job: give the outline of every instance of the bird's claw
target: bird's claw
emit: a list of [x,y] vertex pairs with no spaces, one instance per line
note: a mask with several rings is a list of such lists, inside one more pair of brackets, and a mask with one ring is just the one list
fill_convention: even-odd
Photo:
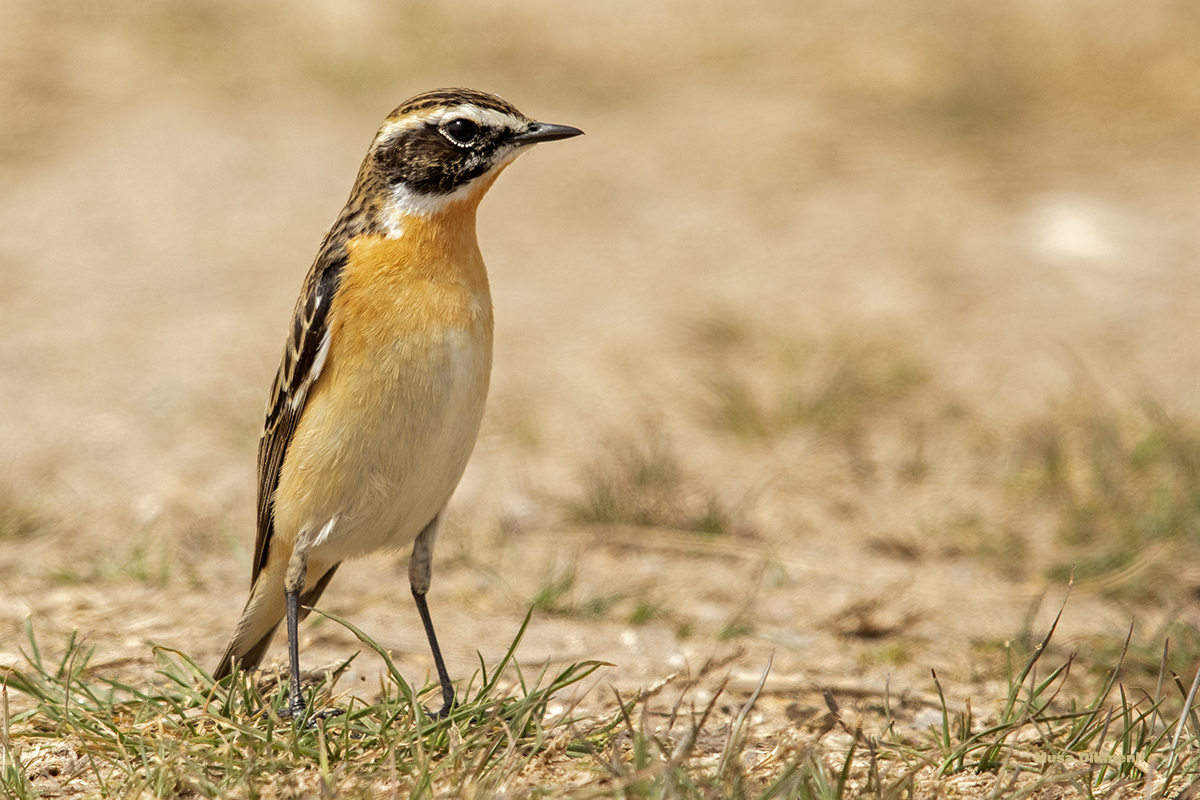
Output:
[[431,711],[422,707],[422,709],[430,720],[436,722],[444,719],[448,717],[450,713],[458,707],[457,699],[452,690],[448,691],[443,690],[443,705],[438,711]]
[[309,713],[306,703],[302,700],[298,701],[293,700],[278,709],[277,714],[282,720],[303,721],[303,727],[312,728],[319,722],[335,717],[343,715],[346,710],[338,708],[330,708]]

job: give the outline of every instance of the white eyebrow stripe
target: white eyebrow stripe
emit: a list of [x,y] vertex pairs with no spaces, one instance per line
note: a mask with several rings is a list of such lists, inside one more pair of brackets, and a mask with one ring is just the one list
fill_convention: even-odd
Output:
[[377,140],[390,138],[400,131],[411,130],[428,124],[439,125],[444,121],[455,118],[467,118],[484,127],[503,128],[515,131],[523,130],[529,121],[494,109],[480,107],[473,104],[461,104],[456,106],[431,109],[428,113],[414,115],[386,123],[380,131]]
[[455,107],[434,109],[426,118],[427,123],[439,124],[447,119],[462,118],[469,119],[482,126],[515,130],[525,127],[524,121],[509,114],[498,111],[494,109],[484,108],[471,104],[463,104]]

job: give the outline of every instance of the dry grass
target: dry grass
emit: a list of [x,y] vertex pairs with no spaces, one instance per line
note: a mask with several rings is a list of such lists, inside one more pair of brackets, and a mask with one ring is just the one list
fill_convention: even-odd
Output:
[[1073,568],[1080,578],[1133,605],[1156,604],[1173,605],[1192,588],[1200,527],[1200,439],[1192,423],[1170,417],[1156,404],[1147,400],[1131,408],[1117,410],[1096,401],[1077,397],[1068,399],[1025,428],[1015,461],[1014,492],[1030,493],[1057,515],[1061,560],[1049,568],[1048,577],[1063,576]]
[[[629,699],[617,695],[617,710],[603,719],[577,714],[564,693],[603,666],[594,662],[568,666],[500,687],[525,627],[496,667],[482,666],[457,708],[444,720],[428,720],[419,702],[436,695],[436,686],[414,693],[379,644],[339,619],[389,667],[374,700],[343,695],[328,709],[333,686],[350,663],[309,678],[309,705],[323,714],[283,723],[273,709],[285,702],[286,680],[252,681],[240,673],[218,684],[183,653],[160,649],[158,686],[141,688],[96,675],[89,665],[91,654],[73,636],[57,659],[44,654],[30,627],[26,668],[6,672],[3,710],[4,796],[20,798],[62,795],[231,797],[406,794],[413,797],[544,796],[550,776],[571,777],[551,794],[563,797],[636,797],[887,798],[935,794],[969,781],[993,794],[1110,796],[1138,792],[1160,796],[1191,789],[1200,760],[1200,722],[1180,710],[1196,691],[1167,678],[1168,651],[1161,653],[1154,694],[1133,698],[1116,681],[1124,662],[1128,639],[1093,698],[1076,701],[1069,678],[1075,657],[1039,675],[1062,611],[1043,638],[1024,656],[1007,647],[1007,694],[992,712],[950,705],[934,671],[937,702],[915,726],[899,723],[909,700],[874,697],[870,708],[843,709],[832,690],[824,691],[822,710],[787,707],[801,727],[767,736],[755,730],[755,709],[770,675],[770,661],[744,703],[725,703],[728,675],[712,690],[702,688],[719,665],[709,663],[694,676],[673,675]],[[8,686],[36,701],[32,710],[12,716],[8,709]]]
[[0,488],[0,541],[9,540],[22,540],[46,531],[50,523],[36,510],[18,500],[11,492]]

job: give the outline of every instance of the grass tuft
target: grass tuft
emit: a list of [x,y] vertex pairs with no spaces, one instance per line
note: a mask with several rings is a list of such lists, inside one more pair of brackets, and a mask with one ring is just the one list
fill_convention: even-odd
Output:
[[[616,694],[616,711],[601,717],[578,717],[565,694],[604,665],[589,661],[527,676],[514,659],[529,617],[498,664],[481,668],[459,691],[460,703],[445,719],[431,721],[420,706],[438,687],[415,689],[404,680],[387,651],[354,626],[327,613],[383,659],[385,669],[377,699],[340,697],[338,716],[284,723],[272,710],[285,701],[286,682],[256,681],[241,673],[216,684],[189,656],[158,647],[158,685],[141,688],[95,673],[91,650],[75,635],[55,657],[44,651],[30,624],[24,665],[4,675],[1,790],[4,797],[29,798],[59,793],[95,796],[223,797],[294,796],[486,796],[626,798],[897,798],[956,794],[958,778],[984,779],[992,796],[1039,794],[1104,797],[1133,786],[1148,796],[1171,797],[1186,792],[1200,769],[1200,722],[1194,711],[1197,682],[1172,674],[1164,644],[1153,694],[1129,689],[1119,681],[1133,636],[1132,627],[1096,689],[1081,694],[1074,686],[1075,654],[1047,668],[1061,611],[1033,648],[1007,646],[1007,691],[990,712],[951,698],[936,671],[931,673],[936,722],[914,730],[897,724],[906,712],[883,694],[877,726],[862,716],[852,723],[832,691],[823,690],[825,714],[813,710],[800,728],[765,733],[756,729],[754,709],[767,689],[769,659],[756,686],[736,701],[728,693],[728,677],[708,693],[696,690],[705,676],[727,667],[727,661],[706,665],[696,677],[675,675],[629,698]],[[349,661],[308,684],[310,708],[329,706],[333,685]],[[10,712],[10,692],[28,700],[25,710]],[[569,783],[554,783],[566,770],[574,777]]]
[[565,504],[566,515],[571,522],[582,524],[615,525],[666,528],[716,535],[732,532],[735,524],[732,513],[711,493],[689,487],[669,439],[659,431],[651,430],[644,436],[621,439],[610,447],[609,457],[593,463],[583,474],[583,493]]
[[[873,417],[903,402],[928,380],[928,370],[919,358],[898,347],[893,337],[847,336],[819,341],[780,338],[737,328],[737,335],[722,332],[733,323],[702,320],[694,326],[692,339],[701,358],[700,383],[708,388],[702,411],[711,426],[748,441],[770,440],[798,430],[847,438],[859,434]],[[924,467],[917,460],[907,466],[916,479]]]
[[18,541],[34,536],[46,530],[50,524],[46,516],[21,500],[10,490],[0,486],[0,541]]
[[625,595],[621,593],[609,593],[579,600],[575,595],[577,576],[576,568],[572,567],[551,572],[539,588],[532,601],[532,608],[537,611],[549,614],[573,618],[604,618],[614,607],[625,599]]
[[[416,691],[406,683],[385,650],[351,624],[326,613],[382,657],[388,669],[375,702],[348,697],[337,716],[294,725],[281,720],[273,711],[286,702],[287,681],[257,682],[242,673],[217,683],[184,652],[156,647],[161,685],[145,689],[93,673],[90,663],[94,651],[73,634],[57,659],[46,656],[30,624],[24,656],[29,667],[8,669],[4,676],[5,689],[28,697],[34,706],[12,715],[5,711],[5,766],[2,785],[5,796],[37,796],[33,779],[43,775],[29,765],[53,744],[65,745],[84,766],[69,778],[77,789],[90,794],[219,797],[253,795],[266,787],[357,793],[380,782],[403,786],[417,795],[470,772],[481,791],[493,791],[549,747],[554,733],[573,724],[566,712],[551,720],[550,701],[604,666],[593,660],[527,678],[515,663],[515,651],[529,623],[528,616],[503,659],[490,670],[484,665],[459,693],[461,701],[443,720],[431,721],[420,703],[437,692],[433,685]],[[320,709],[347,662],[308,688],[309,708]],[[507,685],[509,670],[516,673],[516,685]]]
[[1127,601],[1173,605],[1191,584],[1182,567],[1200,560],[1200,428],[1172,418],[1158,405],[1148,401],[1121,413],[1088,396],[1079,396],[1066,400],[1040,418],[1028,424],[1021,439],[1014,488],[1046,506],[1056,515],[1064,555],[1048,571],[1052,578],[1063,578],[1074,566],[1075,574],[1110,596]]

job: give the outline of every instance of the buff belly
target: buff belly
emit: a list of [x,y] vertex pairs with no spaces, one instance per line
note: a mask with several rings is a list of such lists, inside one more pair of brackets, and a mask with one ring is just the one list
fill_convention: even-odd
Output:
[[275,498],[275,535],[288,554],[300,534],[317,535],[310,556],[313,563],[332,564],[377,550],[400,548],[410,543],[445,505],[460,480],[477,438],[487,394],[491,360],[490,331],[450,329],[392,340],[385,352],[366,353],[367,358],[331,360],[309,397],[304,416],[287,452]]

